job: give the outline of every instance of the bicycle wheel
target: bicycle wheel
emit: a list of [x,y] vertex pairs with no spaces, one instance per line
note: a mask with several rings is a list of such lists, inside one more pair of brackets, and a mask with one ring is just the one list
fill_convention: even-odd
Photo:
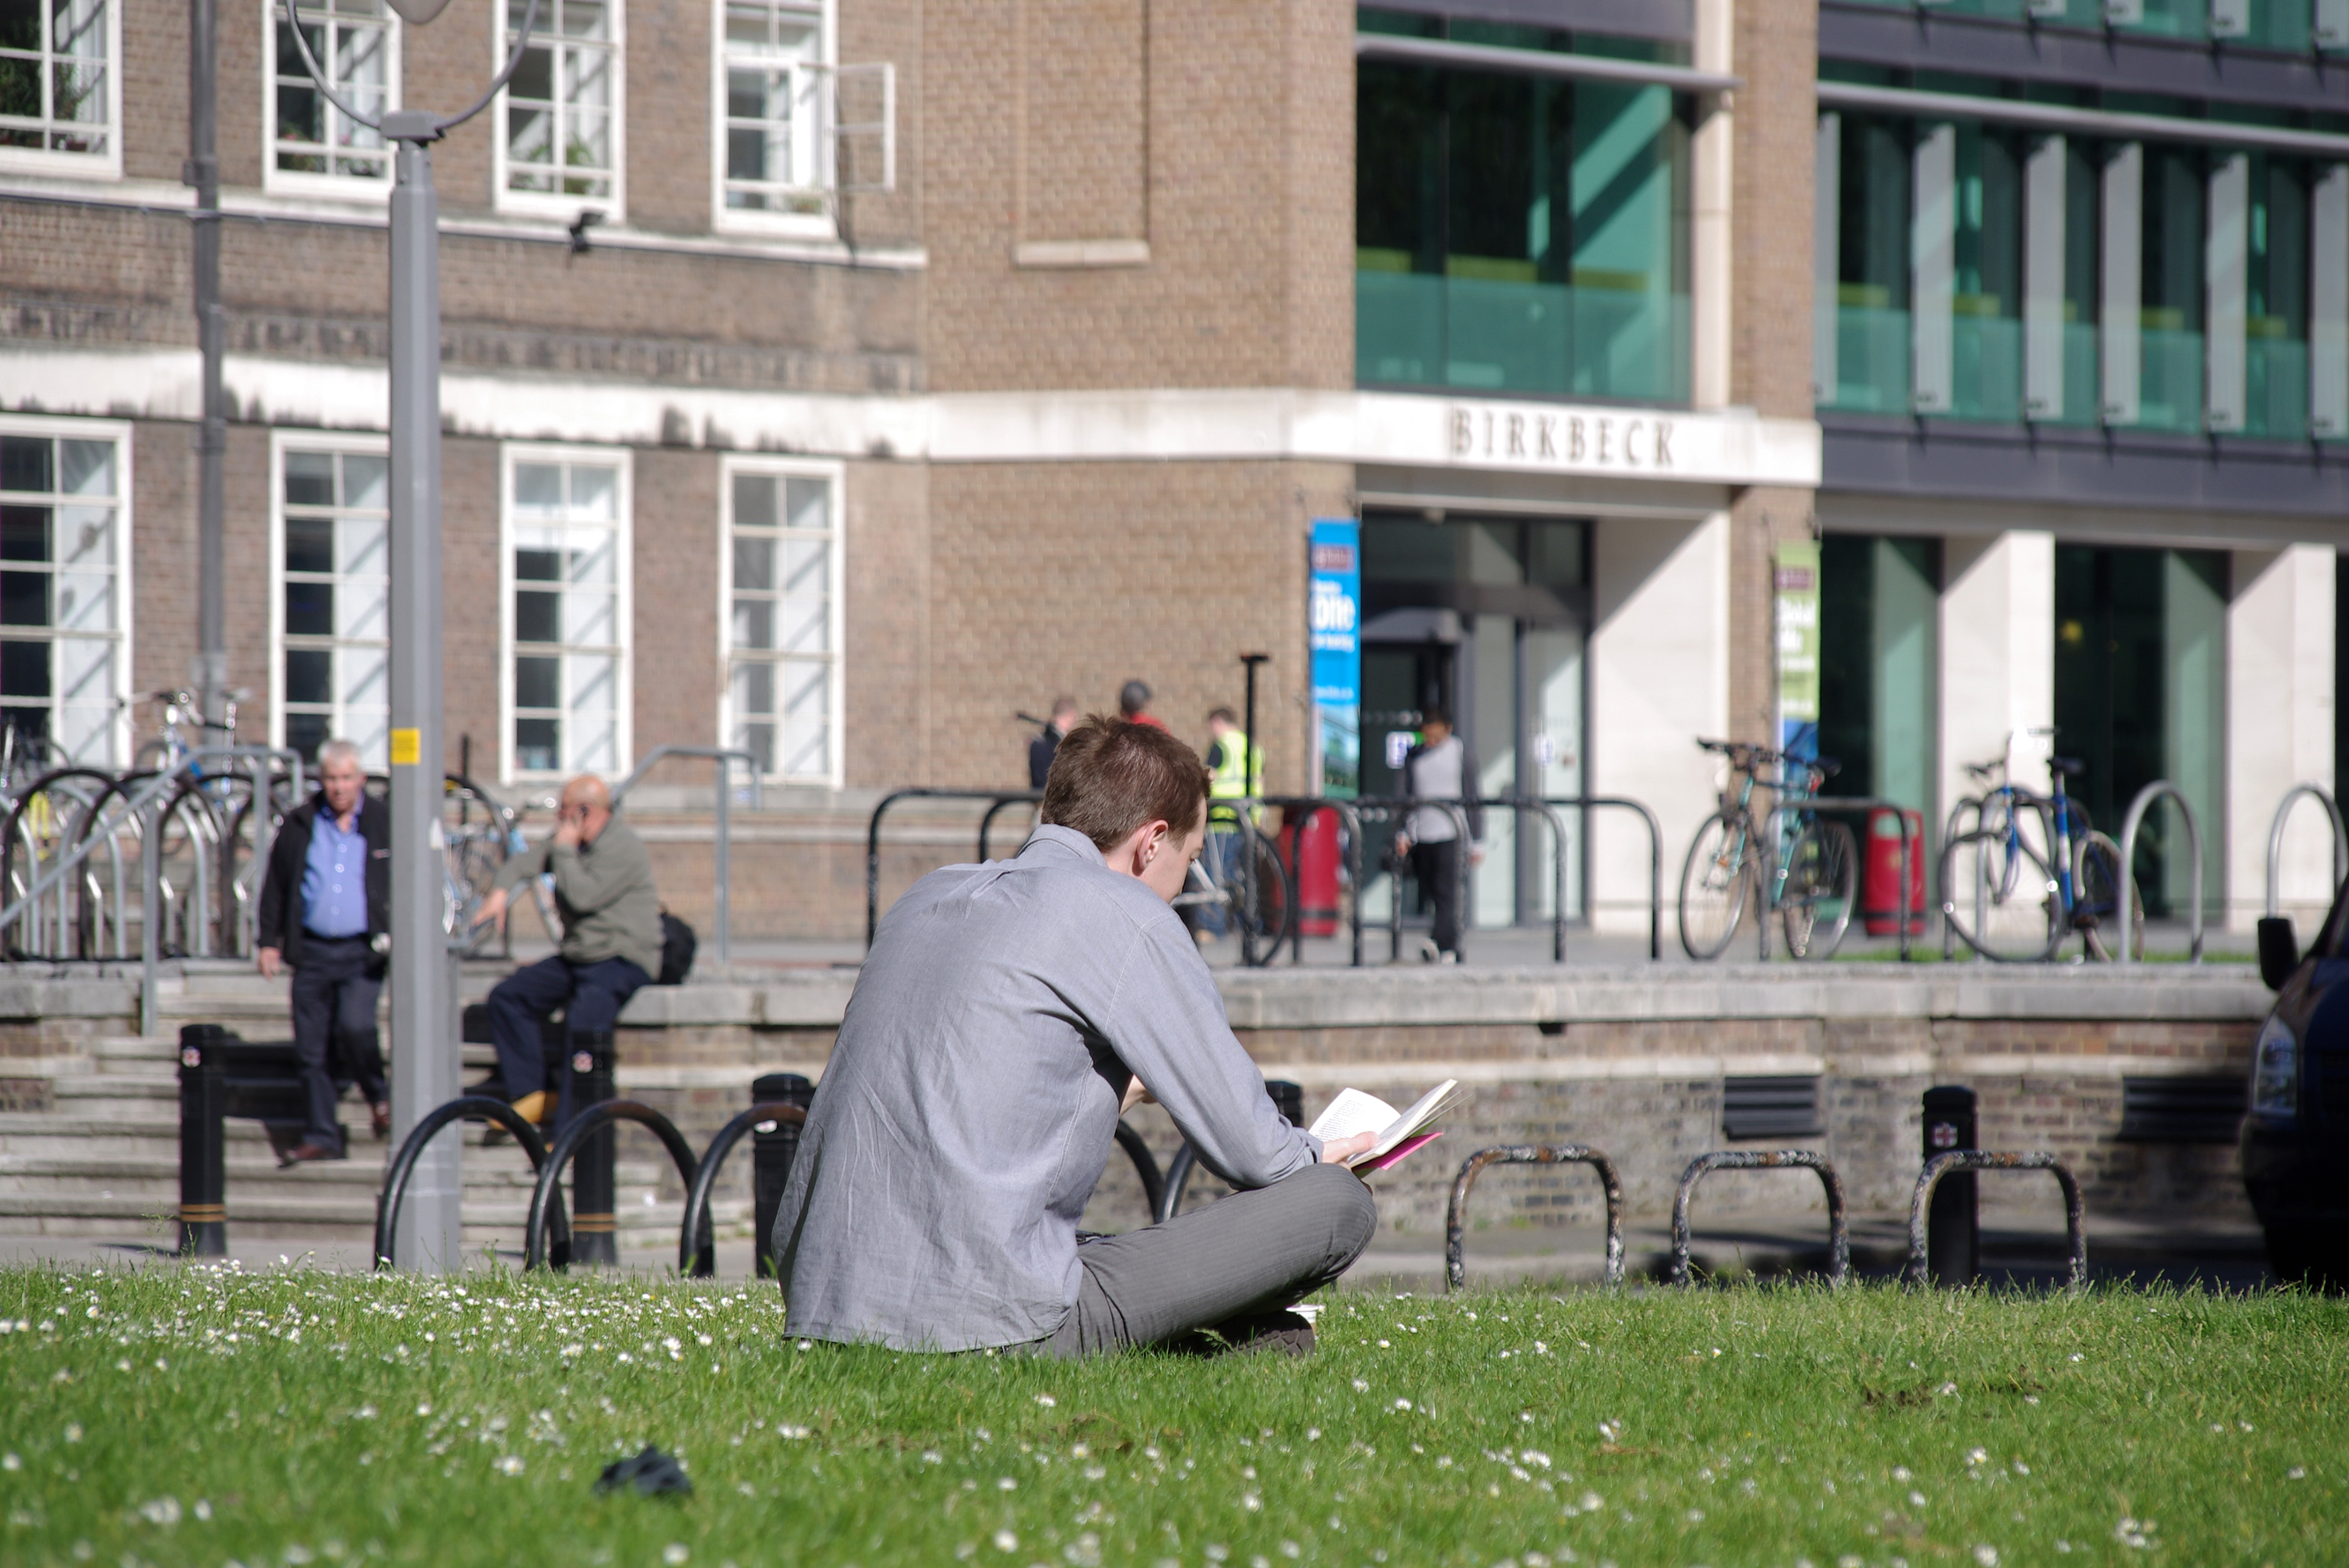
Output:
[[[2081,932],[2089,955],[2108,962],[2114,956],[2103,932],[2118,920],[2121,857],[2117,844],[2101,832],[2089,832],[2076,845],[2075,854],[2075,906],[2073,925]],[[2127,879],[2130,921],[2130,958],[2142,960],[2146,937],[2143,903],[2133,877]]]
[[1848,927],[1857,893],[1857,847],[1850,828],[1841,822],[1815,820],[1805,827],[1794,848],[1782,909],[1782,920],[1789,954],[1796,959],[1825,959],[1834,954]]
[[1752,830],[1743,814],[1724,810],[1707,821],[1698,831],[1684,863],[1678,905],[1680,939],[1690,958],[1705,962],[1716,958],[1727,948],[1738,927],[1755,872]]
[[1978,832],[1962,835],[1947,847],[1941,866],[1942,913],[1951,929],[1980,955],[1997,962],[2034,962],[2051,958],[2064,934],[2057,914],[2054,880],[2040,851],[2013,834]]
[[1288,934],[1294,913],[1288,896],[1287,874],[1274,842],[1251,824],[1243,824],[1238,830],[1241,841],[1230,858],[1220,890],[1233,923],[1242,935],[1242,962],[1253,967],[1266,965]]

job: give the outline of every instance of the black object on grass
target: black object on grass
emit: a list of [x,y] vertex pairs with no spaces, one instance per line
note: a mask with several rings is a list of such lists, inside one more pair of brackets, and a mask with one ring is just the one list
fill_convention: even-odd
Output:
[[599,1496],[632,1487],[641,1496],[668,1495],[689,1496],[692,1491],[691,1482],[675,1459],[647,1444],[636,1456],[606,1465],[594,1489]]

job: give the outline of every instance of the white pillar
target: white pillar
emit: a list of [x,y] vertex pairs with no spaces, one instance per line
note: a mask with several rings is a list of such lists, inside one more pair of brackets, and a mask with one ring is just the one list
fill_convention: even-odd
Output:
[[[1730,517],[1723,511],[1694,523],[1604,518],[1597,526],[1594,548],[1594,624],[1590,639],[1589,789],[1593,795],[1627,796],[1648,803],[1662,827],[1664,943],[1676,944],[1673,906],[1682,858],[1700,824],[1717,805],[1718,759],[1697,750],[1696,739],[1724,738],[1728,727]],[[1627,812],[1609,808],[1593,813],[1590,827],[1591,923],[1597,931],[1645,933],[1650,886],[1649,848],[1644,829]]]
[[[1952,537],[1946,542],[1940,611],[1940,798],[1928,830],[1936,834],[1953,802],[1982,791],[1962,766],[1999,756],[2010,734],[2054,723],[2054,537],[2049,532],[2013,531],[1987,537]],[[2017,735],[2011,754],[2013,781],[2039,792],[2047,789],[2048,739]]]
[[[1692,399],[1698,408],[1723,407],[1731,399],[1733,265],[1732,202],[1733,114],[1730,94],[1702,94],[1697,98],[1698,119],[1691,145]],[[1693,62],[1697,69],[1727,73],[1733,69],[1733,0],[1696,0]]]
[[[2282,793],[2300,781],[2333,788],[2335,586],[2333,550],[2321,545],[2296,545],[2279,551],[2238,551],[2232,556],[2232,593],[2227,609],[2226,818],[2222,856],[2226,926],[2248,932],[2264,909],[2268,831]],[[2306,800],[2297,804],[2285,837],[2280,885],[2284,913],[2294,916],[2303,944],[2312,937],[2333,897],[2330,830],[2320,805]]]

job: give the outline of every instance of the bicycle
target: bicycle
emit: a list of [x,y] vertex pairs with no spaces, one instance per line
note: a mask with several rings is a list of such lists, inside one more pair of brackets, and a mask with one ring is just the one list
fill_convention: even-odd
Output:
[[[1999,758],[1964,765],[1967,773],[1987,787],[1982,796],[1962,800],[1952,812],[1940,870],[1943,919],[1949,930],[1982,957],[1996,962],[2053,961],[2071,934],[2080,934],[2085,956],[2106,962],[2112,957],[2100,934],[2103,921],[2118,913],[2120,889],[2126,883],[2132,916],[2132,957],[2142,957],[2144,936],[2142,899],[2132,877],[2124,878],[2118,845],[2094,828],[2085,809],[2068,794],[2067,780],[2086,770],[2079,759],[2050,756],[2051,791],[2043,796],[2010,782],[2012,744],[2018,736],[2054,738],[2054,726],[2012,731]],[[2040,844],[2034,844],[2023,830],[2026,820],[2039,824]],[[1970,810],[1976,824],[1969,830],[1955,830]]]
[[[1733,775],[1717,812],[1700,828],[1684,863],[1678,905],[1681,942],[1691,959],[1711,961],[1726,949],[1742,922],[1749,895],[1762,903],[1762,919],[1774,908],[1779,913],[1790,954],[1797,959],[1826,959],[1841,944],[1856,903],[1858,851],[1848,826],[1821,818],[1803,805],[1837,769],[1833,759],[1805,760],[1749,743],[1698,739],[1700,748],[1726,757]],[[1779,765],[1777,841],[1766,852],[1752,799],[1763,770]],[[1765,903],[1760,888],[1766,855],[1772,883]]]
[[1296,914],[1288,895],[1288,871],[1274,842],[1239,809],[1220,800],[1209,803],[1209,834],[1227,835],[1236,841],[1210,872],[1208,853],[1191,863],[1184,891],[1173,902],[1178,912],[1216,907],[1225,911],[1225,925],[1240,934],[1242,964],[1252,967],[1267,963],[1289,934]]

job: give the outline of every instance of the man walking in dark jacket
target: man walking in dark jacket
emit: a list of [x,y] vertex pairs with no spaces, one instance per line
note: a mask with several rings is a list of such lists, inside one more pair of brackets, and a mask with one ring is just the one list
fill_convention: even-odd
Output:
[[291,1021],[307,1101],[303,1140],[283,1157],[283,1164],[347,1158],[337,1116],[334,1047],[368,1100],[374,1133],[380,1140],[390,1129],[390,1109],[377,1028],[377,1008],[387,965],[389,905],[389,820],[385,802],[366,796],[365,772],[355,744],[332,738],[318,749],[320,792],[288,816],[272,847],[258,912],[258,963],[263,975],[273,978],[285,965],[293,967]]

